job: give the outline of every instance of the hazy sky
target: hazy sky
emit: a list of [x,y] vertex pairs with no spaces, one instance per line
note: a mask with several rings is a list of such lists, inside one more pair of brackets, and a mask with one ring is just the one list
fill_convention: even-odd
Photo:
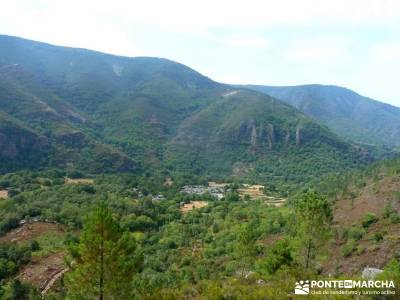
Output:
[[67,1],[45,0],[0,0],[0,34],[9,34],[60,45],[87,48],[115,54],[130,56],[154,56],[168,58],[185,64],[218,81],[230,83],[247,83],[271,85],[292,85],[313,83],[334,84],[350,88],[366,96],[400,106],[400,0],[276,0],[272,1],[178,0],[105,1],[71,0]]

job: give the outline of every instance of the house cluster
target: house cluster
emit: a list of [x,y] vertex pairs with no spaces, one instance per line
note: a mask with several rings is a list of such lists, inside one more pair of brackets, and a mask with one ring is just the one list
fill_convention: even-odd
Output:
[[166,200],[165,196],[161,194],[159,194],[157,195],[152,197],[152,201],[161,201]]
[[[150,194],[147,196],[151,197],[152,201],[162,201],[166,200],[165,196],[161,194],[154,195]],[[141,191],[137,188],[133,188],[132,191],[138,195],[136,196],[140,199],[144,197],[146,197],[145,196],[142,191]]]
[[194,194],[201,195],[207,193],[211,195],[213,197],[217,199],[221,199],[224,197],[225,191],[225,187],[208,186],[200,185],[186,185],[184,186],[183,186],[180,192],[183,193],[190,194]]

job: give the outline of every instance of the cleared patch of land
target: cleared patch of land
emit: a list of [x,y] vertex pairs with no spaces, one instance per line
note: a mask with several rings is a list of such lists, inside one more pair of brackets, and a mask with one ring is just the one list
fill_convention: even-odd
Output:
[[263,189],[264,191],[264,186],[262,185],[245,185],[241,188],[237,190],[240,196],[242,196],[249,195],[251,200],[255,199],[259,199],[263,200],[268,204],[273,205],[279,207],[283,205],[285,203],[286,199],[278,197],[270,196],[264,194]]
[[164,182],[164,186],[172,186],[173,185],[173,181],[171,177],[167,177]]
[[0,237],[0,242],[14,242],[20,244],[28,243],[34,240],[38,241],[41,248],[39,251],[32,253],[32,257],[31,262],[22,268],[16,277],[22,281],[31,284],[39,289],[43,295],[47,294],[49,290],[53,289],[61,277],[67,270],[64,264],[64,250],[62,250],[62,241],[65,234],[64,226],[58,224],[42,222],[33,222],[31,223],[26,223],[19,227],[9,232],[4,236]]
[[234,91],[230,91],[222,95],[223,97],[227,97],[235,95],[239,93],[241,91],[235,90]]
[[52,233],[62,235],[66,234],[62,226],[58,224],[41,222],[34,222],[32,223],[25,223],[20,227],[13,230],[9,232],[5,235],[0,237],[0,242],[13,242],[22,243],[27,241],[31,241],[45,234]]
[[238,192],[241,196],[248,195],[252,198],[265,198],[265,194],[263,192],[264,186],[260,185],[246,185],[242,188],[238,189]]
[[65,181],[66,184],[93,184],[94,182],[94,180],[92,179],[83,178],[77,179],[66,178]]
[[6,190],[0,190],[0,199],[7,199],[8,197],[8,191]]
[[208,182],[208,187],[215,188],[224,188],[228,186],[230,184],[226,183],[222,183],[212,182]]
[[39,260],[34,260],[23,268],[18,274],[17,278],[24,282],[27,282],[38,288],[42,293],[42,295],[46,294],[61,277],[61,275],[67,271],[67,270],[64,264],[64,256],[65,254],[62,250]]
[[183,213],[187,213],[194,209],[196,209],[204,207],[208,205],[208,202],[204,201],[192,201],[189,203],[187,203],[183,205],[180,209],[181,212]]
[[[400,223],[395,222],[391,222],[390,218],[384,218],[385,206],[390,204],[394,211],[400,213],[400,207],[399,198],[397,193],[400,189],[400,178],[397,176],[382,176],[381,180],[377,174],[375,179],[368,179],[359,186],[350,186],[348,192],[336,201],[334,207],[334,225],[338,231],[343,228],[358,228],[362,233],[360,239],[354,242],[354,249],[344,256],[342,251],[347,241],[352,238],[337,237],[335,242],[326,246],[326,253],[330,253],[329,259],[323,264],[323,274],[343,273],[353,275],[359,275],[365,267],[383,268],[393,256],[393,254],[400,252]],[[377,216],[378,220],[367,228],[362,227],[362,221],[364,216],[371,213]],[[376,235],[382,235],[383,238],[375,239]]]

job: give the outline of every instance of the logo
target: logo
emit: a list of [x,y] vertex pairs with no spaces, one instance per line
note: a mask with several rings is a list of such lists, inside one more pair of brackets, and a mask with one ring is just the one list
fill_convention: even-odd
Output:
[[336,295],[396,295],[394,280],[301,280],[296,282],[294,294],[299,295],[307,295],[311,294],[316,295],[327,295],[329,294]]
[[301,280],[301,281],[296,282],[295,289],[295,294],[300,295],[308,295],[310,291],[310,285],[308,280],[304,281]]

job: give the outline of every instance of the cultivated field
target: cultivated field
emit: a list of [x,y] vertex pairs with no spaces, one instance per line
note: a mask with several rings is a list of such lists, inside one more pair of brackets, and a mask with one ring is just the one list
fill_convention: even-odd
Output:
[[183,213],[187,213],[194,209],[196,209],[204,207],[208,205],[208,202],[204,201],[190,201],[192,202],[183,205],[180,209],[181,212]]
[[259,199],[263,200],[268,204],[278,207],[282,206],[285,203],[286,199],[272,196],[269,196],[265,195],[263,191],[264,187],[263,185],[243,185],[245,186],[239,189],[238,190],[239,195],[242,196],[249,195],[251,200]]
[[6,190],[0,190],[0,199],[7,199],[8,197],[8,191]]
[[94,182],[94,180],[92,179],[87,179],[83,178],[77,179],[66,178],[65,181],[66,184],[93,184]]

